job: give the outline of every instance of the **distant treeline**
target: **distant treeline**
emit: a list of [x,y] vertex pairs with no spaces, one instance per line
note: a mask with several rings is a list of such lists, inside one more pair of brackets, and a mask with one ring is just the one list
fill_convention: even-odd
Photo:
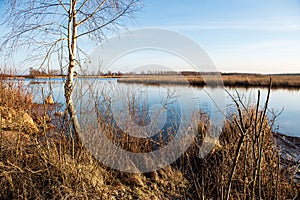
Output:
[[[142,75],[146,76],[161,75],[166,75],[170,76],[174,75],[179,76],[177,75],[188,76],[215,75],[230,76],[285,76],[300,76],[300,73],[292,73],[272,74],[249,73],[232,72],[228,73],[218,72],[207,72],[185,71],[161,71],[157,70],[151,71],[151,70],[144,72],[146,71],[137,72],[131,71],[133,72],[126,72],[116,71],[118,72],[110,71],[104,72],[98,71],[96,74],[94,71],[90,73],[86,70],[80,70],[79,73],[75,72],[75,76],[87,77],[90,76],[96,77],[98,76],[119,77],[129,75]],[[29,78],[42,77],[61,76],[65,76],[64,72],[61,70],[56,70],[52,69],[48,70],[44,69],[36,69],[31,67],[30,69],[29,67],[29,73],[26,75],[15,75],[12,73],[4,73],[0,71],[0,78],[22,77]]]
[[62,75],[62,71],[60,70],[48,70],[48,71],[45,69],[35,69],[31,67],[30,69],[29,67],[29,72],[28,76],[34,77],[37,76],[60,76]]

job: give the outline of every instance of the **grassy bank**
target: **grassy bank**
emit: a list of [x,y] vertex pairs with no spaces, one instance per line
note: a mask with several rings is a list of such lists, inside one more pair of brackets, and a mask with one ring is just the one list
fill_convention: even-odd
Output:
[[[238,113],[229,115],[222,131],[219,142],[212,141],[215,147],[211,153],[204,158],[199,158],[199,151],[204,141],[210,121],[203,115],[196,119],[198,124],[197,131],[197,136],[188,150],[174,163],[160,170],[148,173],[132,174],[116,171],[100,163],[86,149],[77,147],[71,137],[67,137],[64,123],[59,130],[52,127],[57,125],[51,124],[49,112],[45,112],[37,116],[33,108],[32,96],[22,86],[0,83],[0,110],[1,114],[0,121],[0,183],[1,187],[0,194],[0,199],[210,199],[261,199],[283,199],[299,197],[299,185],[291,180],[288,173],[288,168],[284,168],[280,163],[279,150],[273,141],[273,136],[271,128],[272,121],[264,117],[264,111],[258,110],[255,106],[247,108],[240,109]],[[152,147],[148,141],[123,134],[116,139],[114,131],[118,131],[107,122],[105,117],[99,119],[111,140],[125,149],[135,152],[144,152],[150,151]],[[11,123],[15,120],[19,123]]]
[[300,88],[300,75],[294,74],[296,75],[272,75],[250,74],[222,74],[220,77],[207,74],[203,75],[204,76],[188,75],[183,76],[179,75],[135,75],[125,76],[117,80],[120,82],[129,83],[154,84],[177,84],[186,85],[188,84],[196,86],[204,86],[208,84],[213,85],[221,80],[223,81],[223,86],[234,87],[268,87],[270,78],[272,78],[273,86],[275,88]]

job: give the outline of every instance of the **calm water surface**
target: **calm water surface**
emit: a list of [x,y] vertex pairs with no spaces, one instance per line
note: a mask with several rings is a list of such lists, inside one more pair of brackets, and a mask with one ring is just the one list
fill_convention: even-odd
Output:
[[[222,111],[231,112],[235,107],[229,95],[221,88],[214,89],[202,88],[198,88],[186,86],[144,85],[127,84],[123,83],[117,83],[117,79],[89,79],[76,79],[76,94],[74,97],[77,107],[81,109],[81,106],[93,106],[92,101],[88,101],[87,99],[100,97],[104,94],[108,96],[118,92],[118,96],[128,96],[134,94],[142,99],[147,99],[147,103],[146,108],[151,108],[151,105],[156,105],[164,103],[168,104],[170,110],[173,106],[175,110],[181,107],[181,111],[190,110],[197,107],[207,113],[212,117],[221,117],[222,113],[216,111],[216,107],[214,107],[215,100],[219,102],[224,102],[224,104],[221,103]],[[300,90],[272,89],[269,104],[268,115],[271,116],[273,112],[277,113],[281,112],[275,123],[274,130],[288,135],[300,137],[300,108],[299,104],[300,96]],[[30,90],[35,94],[34,101],[42,103],[42,90],[46,97],[51,89],[55,101],[64,104],[63,79],[26,79],[22,81],[25,86],[29,86]],[[261,88],[254,88],[248,89],[242,88],[232,89],[226,88],[234,97],[238,93],[241,98],[249,105],[256,102],[258,89],[261,91],[261,106],[263,106],[267,93],[267,89]]]

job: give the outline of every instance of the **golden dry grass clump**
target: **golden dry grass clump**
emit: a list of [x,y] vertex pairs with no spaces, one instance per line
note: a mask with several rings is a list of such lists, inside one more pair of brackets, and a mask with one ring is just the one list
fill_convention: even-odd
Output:
[[10,82],[0,81],[0,106],[2,106],[17,109],[29,110],[31,107],[33,103],[33,96],[23,87],[22,83],[18,83]]
[[6,131],[1,133],[0,185],[1,183],[0,197],[6,199],[100,199],[174,199],[181,198],[185,192],[187,185],[187,181],[181,172],[170,167],[152,173],[144,174],[130,174],[118,172],[103,166],[87,152],[81,149],[80,155],[72,155],[72,145],[65,139],[51,139],[44,141],[40,141],[30,135],[20,132]]
[[[201,137],[197,139],[181,160],[179,162],[180,170],[184,169],[184,175],[191,181],[192,186],[188,189],[195,192],[193,198],[198,199],[288,199],[299,198],[300,184],[296,183],[289,179],[288,170],[280,162],[279,148],[275,145],[272,130],[270,126],[272,122],[262,115],[264,112],[253,107],[241,109],[239,113],[233,113],[228,116],[219,139],[218,143],[210,154],[203,159],[198,158],[199,148],[202,143]],[[207,122],[206,124],[200,124],[199,135],[205,135],[208,127]]]

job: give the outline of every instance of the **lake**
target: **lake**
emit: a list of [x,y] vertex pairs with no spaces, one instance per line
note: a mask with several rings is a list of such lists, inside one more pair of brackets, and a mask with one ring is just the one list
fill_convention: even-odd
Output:
[[[145,102],[139,105],[140,115],[148,110],[155,110],[160,109],[165,106],[170,111],[173,107],[176,112],[163,115],[157,119],[166,120],[168,117],[168,123],[172,123],[172,119],[176,125],[178,118],[174,113],[179,114],[181,118],[184,112],[189,112],[194,109],[198,108],[207,113],[219,123],[217,118],[224,118],[223,114],[232,112],[235,108],[231,97],[221,88],[199,88],[187,86],[169,85],[152,85],[134,84],[118,83],[116,78],[104,79],[87,78],[83,79],[78,78],[76,81],[76,89],[74,97],[78,109],[82,109],[83,106],[93,106],[93,101],[87,100],[91,98],[96,98],[100,99],[104,96],[114,100],[116,109],[123,113],[119,108],[126,104],[119,104],[120,101],[127,97],[134,95],[140,99],[140,102]],[[299,104],[300,96],[300,90],[276,89],[272,89],[268,109],[268,116],[271,117],[273,112],[277,113],[282,112],[277,118],[273,130],[287,135],[300,137],[300,108]],[[34,101],[42,104],[42,89],[46,97],[51,89],[55,101],[64,104],[64,95],[63,91],[64,87],[64,80],[59,78],[53,79],[32,79],[18,80],[28,87],[34,95]],[[225,89],[234,96],[239,95],[247,105],[255,104],[258,90],[261,90],[261,99],[260,103],[262,108],[265,101],[267,93],[267,88],[238,88],[234,89],[230,88]],[[141,115],[135,123],[140,124]],[[219,101],[220,105],[216,106],[216,101]],[[147,119],[143,119],[147,125],[148,124]],[[159,124],[158,128],[164,126]],[[124,118],[124,114],[119,116]],[[218,106],[222,107],[219,110]]]

